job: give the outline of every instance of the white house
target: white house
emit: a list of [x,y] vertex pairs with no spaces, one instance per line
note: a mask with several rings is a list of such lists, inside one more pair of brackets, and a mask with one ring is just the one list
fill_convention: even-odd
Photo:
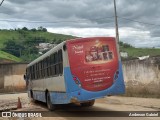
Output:
[[120,52],[120,56],[124,58],[127,58],[128,57],[128,53],[126,52]]

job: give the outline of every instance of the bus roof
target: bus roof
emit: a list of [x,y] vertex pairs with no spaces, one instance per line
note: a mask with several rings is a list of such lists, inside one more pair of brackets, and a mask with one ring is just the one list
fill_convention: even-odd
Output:
[[60,49],[61,47],[62,49],[62,47],[66,42],[67,41],[63,41],[63,42],[59,44],[44,54],[33,61],[26,66],[28,67],[34,65],[36,63],[37,63],[45,58],[49,56],[54,52]]

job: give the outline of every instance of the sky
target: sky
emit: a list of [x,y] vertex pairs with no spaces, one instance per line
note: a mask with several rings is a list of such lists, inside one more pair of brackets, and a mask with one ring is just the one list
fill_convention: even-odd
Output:
[[[87,37],[104,36],[115,37],[115,32],[114,9],[114,4],[113,0],[4,0],[3,4],[0,7],[0,29],[12,29],[26,27],[30,29],[35,28],[42,26],[46,28],[50,32],[63,34],[72,35],[80,37]],[[130,44],[135,47],[160,47],[160,0],[116,0],[118,21],[119,33],[120,41]]]

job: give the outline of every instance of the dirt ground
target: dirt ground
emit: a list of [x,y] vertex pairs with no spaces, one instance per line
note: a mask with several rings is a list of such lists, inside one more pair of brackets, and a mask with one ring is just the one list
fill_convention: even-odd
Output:
[[[113,96],[109,96],[111,97],[107,97],[96,100],[96,101],[93,107],[89,108],[75,108],[77,109],[70,107],[63,107],[58,110],[58,111],[65,110],[76,110],[78,109],[86,111],[92,110],[93,111],[160,111],[160,99],[152,98],[139,98],[131,97]],[[15,111],[48,111],[46,104],[40,102],[40,103],[32,103],[28,97],[27,93],[20,93],[18,94],[6,94],[0,95],[0,111],[10,111],[8,110]],[[47,120],[49,119],[64,120],[72,119],[75,120],[74,118],[78,119],[77,120],[81,118],[73,114],[75,116],[73,117],[63,117],[55,112],[52,113],[56,115],[56,116],[60,116],[58,117],[47,118]],[[21,101],[22,107],[21,109],[17,109],[17,107],[18,97],[19,97]],[[93,120],[93,119],[97,120],[106,119],[105,117],[101,117],[96,119],[96,117],[90,117],[89,119]],[[154,118],[148,117],[147,120],[159,120],[159,117]],[[114,118],[107,117],[107,120],[111,120]],[[122,116],[123,120],[128,120],[127,117],[123,118]],[[135,117],[133,118],[130,119],[137,120],[137,117]],[[24,118],[28,120],[32,119],[34,118]],[[115,120],[119,118],[120,117],[117,117],[113,119]],[[146,120],[145,119],[141,117],[140,119],[142,120]],[[3,119],[5,118],[0,118],[0,120]],[[83,119],[88,119],[83,117]],[[46,118],[41,118],[42,120]],[[39,118],[35,118],[33,119],[37,119]],[[4,119],[8,120],[7,118]]]
[[[107,97],[99,99],[96,100],[96,104],[100,104],[104,103],[108,105],[124,105],[138,106],[144,108],[149,108],[155,110],[160,110],[160,99],[154,98],[143,98],[129,97],[113,96],[109,96],[111,97]],[[41,109],[38,108],[40,107],[36,105],[33,102],[32,103],[28,97],[27,93],[20,93],[18,94],[4,94],[0,95],[0,111],[4,110],[15,109],[17,108],[18,96],[20,99],[22,104],[22,108],[21,110],[25,109],[28,110],[37,109],[40,110],[46,110],[46,108],[42,109],[43,108],[42,106]],[[137,110],[132,107],[132,109],[129,109],[134,111]],[[120,108],[120,112],[122,110],[124,110]]]

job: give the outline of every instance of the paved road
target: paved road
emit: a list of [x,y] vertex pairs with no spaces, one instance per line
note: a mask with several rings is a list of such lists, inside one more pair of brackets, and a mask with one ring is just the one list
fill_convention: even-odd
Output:
[[[77,105],[68,105],[58,106],[57,110],[53,112],[51,112],[47,113],[55,116],[57,117],[45,118],[41,118],[42,120],[45,119],[68,120],[128,120],[128,117],[80,117],[82,114],[82,116],[85,114],[82,112],[67,112],[70,111],[84,111],[88,112],[89,111],[93,111],[92,113],[90,112],[88,113],[91,114],[93,113],[94,116],[99,113],[93,112],[96,111],[102,111],[107,113],[105,114],[114,114],[109,112],[114,111],[121,111],[117,114],[120,114],[129,113],[125,111],[151,111],[155,112],[156,111],[160,111],[160,99],[146,98],[140,98],[124,97],[110,96],[112,97],[108,97],[97,100],[94,106],[89,108],[83,107],[81,107]],[[9,104],[12,104],[12,106],[16,107],[16,102],[18,97],[20,97],[21,98],[22,106],[24,108],[16,110],[17,111],[48,111],[46,104],[40,102],[34,103],[30,102],[28,98],[26,93],[20,93],[22,94],[8,95],[0,95],[0,107],[7,105],[10,106]],[[160,117],[129,117],[129,119],[134,120],[140,119],[141,120],[159,120],[160,118]],[[35,118],[38,119],[40,118]],[[2,103],[3,101],[3,105]],[[14,102],[14,106],[13,104]]]

